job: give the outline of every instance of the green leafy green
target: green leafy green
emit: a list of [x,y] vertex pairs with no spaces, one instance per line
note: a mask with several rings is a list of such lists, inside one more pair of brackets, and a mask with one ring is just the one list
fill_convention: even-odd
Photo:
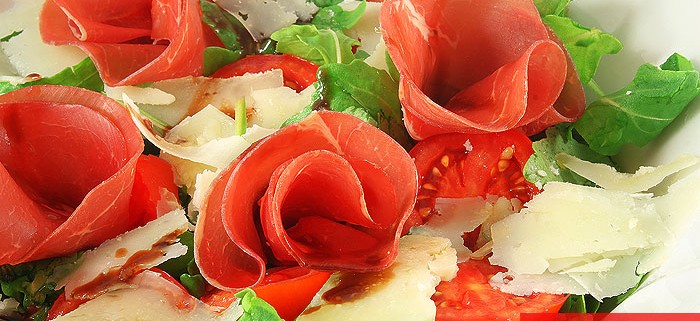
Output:
[[0,38],[0,42],[7,42],[11,39],[21,34],[24,30],[20,30],[18,31],[14,31],[11,33],[7,35]]
[[322,29],[329,28],[335,30],[341,30],[348,29],[355,25],[362,17],[366,8],[366,1],[364,0],[354,9],[349,11],[346,11],[338,5],[334,5],[321,8],[316,14],[312,20],[312,24],[316,25],[318,29]]
[[323,8],[321,7],[326,7],[336,5],[342,2],[344,0],[313,0],[313,3],[317,6]]
[[79,87],[95,91],[102,92],[104,89],[104,85],[94,64],[89,58],[86,58],[73,67],[69,67],[50,77],[46,78],[41,78],[37,80],[19,84],[14,84],[9,82],[3,81],[0,82],[0,94],[6,93],[13,90],[35,85],[61,85]]
[[542,17],[549,15],[554,15],[561,16],[565,15],[567,7],[571,0],[534,0],[534,3]]
[[194,255],[193,251],[194,247],[194,237],[192,232],[187,231],[179,236],[179,242],[188,248],[186,255],[170,259],[157,267],[164,271],[180,281],[180,282],[190,294],[198,298],[204,295],[207,283],[199,271],[194,260]]
[[233,51],[228,49],[217,47],[206,47],[204,53],[203,76],[210,76],[216,72],[219,69],[224,66],[234,62],[243,57],[241,51]]
[[553,15],[548,15],[543,17],[543,21],[552,29],[561,40],[568,51],[575,65],[582,83],[586,84],[590,82],[596,71],[603,55],[608,54],[617,54],[623,47],[619,40],[613,36],[598,29],[585,27],[579,24],[570,18]]
[[262,299],[256,296],[255,292],[248,288],[236,294],[235,296],[241,299],[240,304],[244,312],[244,314],[237,321],[280,321],[282,320],[277,313],[274,308]]
[[207,283],[201,274],[189,275],[191,274],[183,274],[179,277],[180,282],[191,295],[197,298],[201,298],[205,294]]
[[640,147],[645,145],[652,140],[682,112],[685,108],[700,92],[698,87],[699,75],[689,60],[678,54],[674,54],[659,68],[649,64],[642,65],[638,70],[631,84],[612,94],[602,97],[590,104],[580,119],[574,124],[574,128],[585,140],[593,150],[605,155],[616,155],[626,144],[633,144]]
[[346,36],[343,32],[326,29],[319,30],[315,25],[294,25],[278,30],[271,35],[271,39],[277,41],[277,51],[283,53],[292,54],[300,57],[317,64],[319,66],[330,63],[348,63],[355,59],[352,51],[352,47],[360,44],[357,40]]
[[47,259],[16,265],[15,266],[5,265],[0,266],[0,294],[2,294],[2,298],[12,298],[19,302],[18,312],[23,313],[28,313],[32,311],[31,319],[40,319],[45,318],[46,313],[53,303],[58,297],[62,291],[56,289],[57,282],[71,272],[77,265],[80,256],[80,252],[70,256],[53,259]]
[[314,86],[317,90],[312,103],[299,115],[292,117],[296,120],[301,120],[315,109],[324,108],[353,115],[381,129],[391,136],[403,146],[407,148],[411,146],[411,141],[403,125],[401,107],[398,96],[398,85],[389,75],[386,71],[377,69],[360,60],[356,60],[348,64],[327,64],[320,67],[318,73],[318,84]]
[[253,38],[243,24],[234,16],[228,12],[222,9],[215,3],[205,0],[201,0],[202,18],[203,22],[211,28],[219,38],[227,49],[234,51],[240,51],[243,55],[256,53],[258,44]]
[[527,180],[537,185],[543,185],[549,182],[555,181],[572,183],[580,185],[587,185],[592,186],[594,184],[565,167],[559,166],[554,157],[560,153],[565,153],[581,159],[596,163],[604,163],[613,166],[612,160],[608,157],[600,154],[592,150],[586,145],[579,142],[573,137],[572,128],[560,127],[552,127],[546,130],[546,138],[533,142],[533,146],[534,153],[529,159],[523,168],[523,174]]

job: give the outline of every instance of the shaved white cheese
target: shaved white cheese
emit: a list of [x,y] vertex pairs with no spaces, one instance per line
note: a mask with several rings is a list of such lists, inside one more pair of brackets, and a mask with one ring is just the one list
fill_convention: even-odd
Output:
[[226,113],[233,115],[235,103],[242,98],[246,100],[247,108],[254,108],[254,103],[251,97],[251,93],[256,90],[281,87],[284,83],[281,70],[273,70],[262,73],[250,74],[228,78],[188,77],[160,81],[152,83],[148,90],[132,86],[112,88],[106,91],[110,97],[120,101],[125,93],[142,110],[155,117],[173,126],[180,122],[187,116],[193,115],[208,105],[212,105]]
[[[478,197],[470,198],[436,198],[435,209],[438,212],[428,220],[425,224],[411,228],[411,234],[415,234],[442,237],[448,238],[457,252],[458,262],[463,262],[469,259],[472,253],[463,243],[462,234],[473,231],[490,217],[497,216],[499,220],[505,216],[513,213],[511,205],[504,211],[503,201],[510,205],[508,199],[491,197],[486,198]],[[501,214],[506,211],[505,215]]]
[[[150,222],[143,226],[127,232],[113,239],[106,241],[96,249],[86,252],[81,258],[81,262],[77,269],[59,283],[59,287],[65,287],[66,296],[71,297],[74,291],[82,286],[87,284],[101,276],[111,273],[118,273],[129,262],[127,269],[133,269],[130,273],[150,268],[164,262],[169,259],[183,255],[187,252],[187,247],[178,243],[174,243],[179,235],[186,231],[188,227],[188,222],[182,209],[177,209]],[[110,288],[99,288],[99,286],[113,286],[109,284],[101,284],[96,288],[90,288],[90,297],[108,290]],[[150,257],[141,255],[145,252],[154,252],[161,253]],[[138,258],[132,259],[136,255],[140,255]]]
[[380,70],[383,70],[388,72],[389,68],[387,62],[387,54],[388,56],[386,45],[382,38],[375,48],[370,55],[370,56],[365,59],[365,62],[369,65]]
[[361,296],[338,303],[329,302],[325,299],[334,300],[324,294],[332,295],[336,287],[350,286],[358,276],[343,272],[334,273],[312,301],[307,309],[296,321],[327,320],[372,320],[376,321],[387,320],[418,320],[422,321],[435,320],[436,306],[431,299],[440,280],[447,281],[453,278],[457,271],[455,250],[450,247],[449,239],[416,235],[408,235],[400,239],[398,256],[394,264],[386,270],[359,276],[366,283],[365,292]]
[[634,174],[622,173],[617,172],[614,168],[606,164],[598,164],[589,162],[564,153],[559,153],[556,157],[557,162],[561,165],[568,168],[583,177],[606,189],[621,191],[632,193],[646,191],[662,182],[667,177],[684,169],[699,163],[700,159],[690,155],[683,155],[674,160],[673,162],[656,167],[640,167]]
[[55,74],[67,67],[77,64],[87,56],[80,49],[70,46],[53,46],[43,42],[39,30],[39,19],[40,13],[44,0],[2,0],[0,4],[0,37],[10,34],[15,31],[23,32],[9,41],[0,43],[0,56],[4,56],[11,67],[7,66],[0,68],[0,75],[15,75],[24,76],[34,73],[44,76],[50,76]]
[[491,280],[491,284],[506,292],[521,295],[527,295],[536,292],[590,294],[598,300],[623,293],[638,283],[642,275],[660,266],[673,243],[675,235],[682,234],[685,223],[693,216],[698,214],[697,207],[700,197],[696,187],[700,184],[700,166],[697,158],[684,156],[672,163],[661,167],[644,169],[641,176],[619,178],[637,181],[648,189],[662,181],[670,174],[680,171],[664,195],[640,194],[554,182],[547,184],[542,193],[535,196],[520,213],[508,217],[492,226],[493,246],[493,255],[489,260],[494,264],[508,268],[508,272],[496,275]]
[[[76,320],[95,321],[134,320],[165,321],[176,320],[197,321],[220,320],[234,321],[239,319],[244,312],[240,304],[235,303],[219,315],[202,302],[191,297],[176,285],[164,279],[152,271],[146,271],[135,277],[132,287],[119,289],[99,296],[81,305],[76,309],[53,320]],[[177,300],[184,295],[188,295],[187,306],[178,305]]]
[[169,105],[175,103],[176,99],[174,95],[153,87],[124,86],[114,87],[105,86],[105,94],[109,97],[120,100],[123,95],[126,95],[142,104],[153,105]]
[[[493,264],[507,267],[512,273],[525,274],[537,274],[545,272],[549,267],[548,259],[578,257],[591,253],[601,253],[634,248],[641,249],[660,245],[670,237],[648,195],[635,195],[627,193],[558,182],[546,184],[543,192],[535,196],[519,214],[510,216],[492,226],[492,236],[494,241],[493,256],[489,259]],[[629,221],[635,221],[637,225],[632,225]]]
[[259,41],[270,36],[273,32],[293,24],[298,20],[307,21],[311,19],[313,14],[318,11],[318,7],[314,5],[312,1],[300,0],[277,0],[255,1],[233,0],[214,0],[218,5],[238,18],[249,31],[255,40]]
[[315,90],[314,86],[310,86],[299,93],[288,87],[283,86],[281,87],[257,90],[251,93],[251,97],[254,103],[254,111],[251,118],[251,122],[262,127],[269,128],[280,128],[285,121],[292,116],[302,111],[311,101]]
[[[379,19],[382,3],[380,2],[366,2],[365,10],[363,15],[355,25],[344,32],[351,38],[359,39],[360,43],[358,50],[362,50],[370,54],[372,54],[382,40],[381,30],[379,26]],[[354,10],[361,2],[352,0],[340,3],[340,6],[346,11]]]

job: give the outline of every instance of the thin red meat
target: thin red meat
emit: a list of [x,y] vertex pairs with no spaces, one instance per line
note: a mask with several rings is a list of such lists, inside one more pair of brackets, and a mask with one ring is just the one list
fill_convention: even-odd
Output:
[[384,2],[380,18],[388,51],[401,75],[400,96],[409,133],[418,140],[437,134],[454,132],[465,133],[498,132],[516,128],[532,134],[558,122],[575,120],[583,111],[583,91],[572,64],[565,51],[542,22],[531,0],[460,1],[452,0],[392,0]]
[[141,219],[129,214],[129,205],[136,161],[143,148],[143,143],[138,130],[123,107],[116,102],[98,93],[73,87],[55,86],[33,86],[0,95],[0,190],[4,200],[0,204],[0,218],[4,223],[1,228],[6,240],[0,244],[0,264],[14,264],[67,254],[98,245],[102,242],[136,226]]
[[206,37],[201,20],[201,10],[198,0],[142,0],[128,1],[116,0],[102,1],[97,7],[94,1],[84,0],[47,0],[44,5],[40,18],[40,28],[43,40],[48,43],[58,45],[75,45],[87,53],[93,61],[105,83],[111,86],[133,85],[148,82],[201,74],[203,66],[203,55]]
[[199,216],[195,238],[195,257],[201,272],[209,282],[219,288],[230,289],[252,286],[262,281],[268,267],[298,265],[324,270],[375,271],[386,267],[395,259],[398,239],[403,225],[414,205],[417,186],[417,176],[413,162],[403,148],[381,131],[352,116],[340,113],[324,111],[316,113],[299,123],[288,126],[254,145],[230,165],[216,180]]

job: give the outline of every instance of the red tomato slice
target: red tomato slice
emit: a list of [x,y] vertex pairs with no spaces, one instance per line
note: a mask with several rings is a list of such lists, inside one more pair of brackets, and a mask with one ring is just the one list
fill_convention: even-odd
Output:
[[458,198],[493,195],[519,199],[524,202],[529,200],[537,192],[537,188],[525,179],[521,169],[533,153],[531,140],[522,133],[517,131],[487,134],[447,134],[434,136],[420,142],[408,153],[414,158],[420,179],[420,185],[412,223],[421,223],[431,215],[437,197]]
[[243,75],[247,73],[258,73],[268,71],[274,69],[282,69],[284,80],[286,86],[299,92],[306,88],[317,81],[316,74],[318,66],[313,63],[296,56],[287,54],[278,55],[268,54],[256,55],[248,56],[223,67],[211,76],[217,78],[226,78]]
[[162,197],[163,188],[172,193],[177,199],[178,193],[178,188],[174,182],[174,176],[171,166],[167,162],[160,158],[152,155],[141,155],[137,162],[131,202],[131,212],[133,216],[140,220],[140,226],[158,217],[157,206]]
[[[307,268],[298,267],[286,268],[269,273],[263,280],[261,284],[252,288],[256,293],[256,295],[264,300],[275,308],[281,318],[288,320],[293,320],[300,315],[329,277],[331,273],[312,270]],[[203,302],[215,307],[226,308],[236,299],[235,296],[236,291],[225,291],[218,290],[201,298]]]
[[436,293],[433,297],[437,307],[436,321],[501,321],[520,320],[520,313],[557,313],[566,300],[568,295],[536,294],[528,296],[517,296],[505,293],[491,287],[488,282],[490,278],[498,272],[502,272],[507,269],[492,265],[485,259],[483,260],[470,260],[459,264],[459,271],[455,279],[449,282],[441,282],[436,289]]

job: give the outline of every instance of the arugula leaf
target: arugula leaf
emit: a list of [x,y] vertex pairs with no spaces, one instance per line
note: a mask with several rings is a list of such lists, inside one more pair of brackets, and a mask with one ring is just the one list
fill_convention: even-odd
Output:
[[13,90],[35,85],[61,85],[79,87],[95,91],[102,92],[104,89],[104,85],[94,64],[89,58],[86,58],[75,66],[66,68],[55,75],[47,78],[41,78],[37,80],[19,84],[15,84],[4,81],[0,82],[0,94],[3,94]]
[[360,44],[358,40],[346,36],[343,32],[326,29],[319,30],[315,25],[293,25],[279,30],[271,34],[271,39],[277,41],[277,52],[286,53],[295,55],[312,62],[320,66],[329,63],[348,63],[355,59],[352,51],[352,47]]
[[543,21],[551,28],[562,41],[569,53],[575,65],[582,83],[587,84],[590,82],[596,71],[603,55],[608,54],[617,54],[623,47],[619,40],[613,36],[598,29],[585,27],[579,24],[570,18],[553,15],[548,15],[543,17]]
[[256,296],[255,292],[252,289],[248,288],[234,295],[241,299],[240,304],[244,312],[244,314],[237,321],[283,321],[281,319],[273,307],[262,299]]
[[329,28],[335,30],[340,30],[349,29],[357,23],[362,17],[366,8],[366,0],[363,0],[356,8],[350,11],[346,11],[338,5],[335,5],[321,8],[316,14],[312,20],[312,24],[316,25],[318,29],[322,29]]
[[221,8],[215,3],[205,0],[201,0],[202,21],[212,29],[222,42],[227,49],[234,51],[241,51],[241,54],[252,54],[256,52],[257,48],[257,43],[250,34],[244,25],[234,16]]
[[552,127],[546,130],[546,138],[533,142],[533,146],[534,153],[528,160],[523,168],[523,173],[526,179],[534,184],[541,186],[551,181],[567,182],[582,185],[594,186],[594,184],[565,167],[560,167],[555,158],[558,153],[565,153],[587,161],[598,163],[604,163],[613,166],[612,160],[608,157],[600,154],[592,150],[584,144],[580,143],[574,139],[571,127],[567,128],[563,127]]
[[403,124],[401,107],[398,95],[398,85],[389,75],[386,71],[377,69],[360,60],[356,60],[349,64],[328,64],[319,68],[318,75],[319,82],[323,84],[323,96],[330,110],[344,112],[355,116],[381,129],[398,141],[403,147],[409,147],[411,142]]
[[336,5],[342,2],[344,0],[313,0],[313,3],[317,6],[323,8],[321,7],[326,7]]
[[11,33],[7,35],[0,38],[0,42],[7,42],[11,39],[21,34],[24,30],[20,30],[18,31],[14,31]]
[[627,144],[633,144],[640,147],[644,146],[652,140],[682,112],[685,108],[700,92],[698,86],[700,79],[698,72],[693,67],[689,60],[678,54],[674,54],[659,68],[649,64],[642,65],[638,70],[631,84],[612,94],[602,97],[590,104],[580,119],[574,124],[574,128],[586,141],[593,150],[605,155],[615,155]]
[[0,292],[3,298],[10,297],[14,299],[20,303],[18,310],[21,313],[28,313],[32,310],[32,319],[42,319],[55,300],[56,300],[62,291],[56,289],[57,283],[74,269],[77,265],[81,253],[77,253],[70,256],[52,259],[47,259],[15,265],[16,266],[4,265],[0,266]]
[[217,47],[207,47],[204,52],[204,56],[203,73],[204,76],[210,76],[222,67],[238,60],[243,56],[241,50],[233,51],[228,49]]
[[571,0],[534,0],[534,3],[539,12],[542,17],[550,15],[564,16],[567,7]]

